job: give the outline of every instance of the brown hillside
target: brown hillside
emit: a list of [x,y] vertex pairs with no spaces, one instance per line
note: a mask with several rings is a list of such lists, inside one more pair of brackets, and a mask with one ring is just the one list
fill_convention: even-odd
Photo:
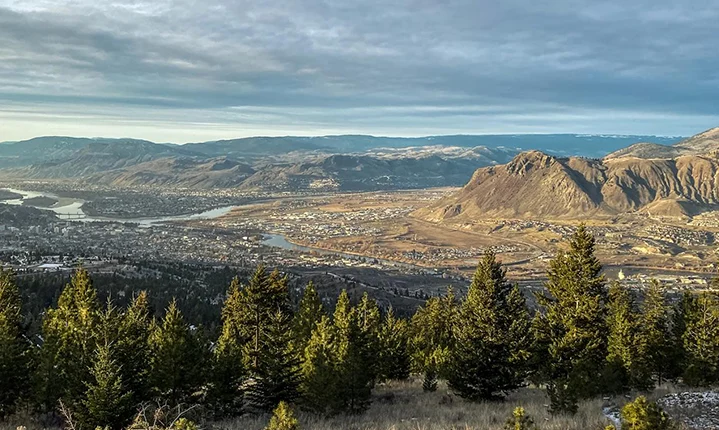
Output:
[[670,146],[662,145],[654,143],[638,143],[612,153],[606,156],[605,159],[624,158],[633,157],[647,159],[659,158],[666,159],[672,159],[684,155],[704,155],[719,151],[719,127],[706,131],[689,138]]
[[630,211],[648,211],[654,215],[675,216],[689,216],[719,206],[719,158],[689,155],[671,159],[616,158],[601,160],[591,160],[579,158],[558,158],[535,151],[519,154],[507,165],[478,169],[467,185],[458,192],[416,212],[417,216],[436,222],[451,218],[457,221],[471,221],[480,217],[501,218],[536,218],[575,219],[610,216]]

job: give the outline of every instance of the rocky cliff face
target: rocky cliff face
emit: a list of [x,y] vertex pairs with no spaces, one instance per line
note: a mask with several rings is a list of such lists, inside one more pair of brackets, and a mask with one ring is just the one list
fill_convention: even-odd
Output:
[[472,220],[481,217],[506,218],[536,218],[577,219],[595,217],[609,217],[617,214],[636,211],[649,211],[656,215],[688,216],[719,207],[719,157],[712,155],[707,156],[689,155],[666,159],[645,159],[634,157],[614,157],[602,160],[592,160],[580,158],[558,158],[535,151],[519,154],[509,164],[478,169],[469,182],[458,192],[432,205],[417,212],[417,216],[436,221],[452,218]]

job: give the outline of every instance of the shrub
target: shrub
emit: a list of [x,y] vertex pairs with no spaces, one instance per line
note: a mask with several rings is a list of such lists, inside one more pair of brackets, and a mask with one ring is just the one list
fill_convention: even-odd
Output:
[[512,416],[506,423],[503,430],[538,430],[534,423],[532,419],[526,414],[524,408],[520,407],[516,407],[513,412]]
[[173,408],[166,406],[152,407],[147,405],[142,407],[140,411],[136,416],[134,420],[127,430],[198,430],[198,426],[192,421],[182,416],[193,408],[183,410],[179,407]]
[[643,396],[639,396],[634,401],[627,404],[622,408],[621,414],[622,430],[668,430],[674,428],[667,414],[654,402],[650,402]]
[[274,411],[271,420],[265,430],[299,430],[298,422],[293,412],[286,402],[280,402]]

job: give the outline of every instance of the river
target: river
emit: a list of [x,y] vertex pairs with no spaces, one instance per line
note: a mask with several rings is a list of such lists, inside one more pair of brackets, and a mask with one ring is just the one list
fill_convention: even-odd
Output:
[[24,200],[37,197],[47,197],[59,201],[54,206],[48,207],[37,207],[37,209],[53,211],[65,221],[90,222],[105,222],[136,223],[142,226],[148,227],[154,224],[176,221],[181,221],[218,218],[227,214],[233,209],[240,206],[228,206],[216,208],[198,213],[191,214],[156,217],[121,218],[105,217],[95,217],[89,216],[83,212],[82,207],[85,201],[80,199],[61,198],[51,193],[22,190],[10,188],[1,188],[4,190],[22,195],[23,198],[0,201],[0,203],[12,205],[22,205]]
[[[39,209],[50,210],[61,216],[73,216],[84,217],[85,215],[81,208],[85,201],[79,199],[63,199],[53,194],[45,192],[40,192],[21,190],[10,188],[2,188],[2,189],[13,193],[22,195],[22,198],[5,200],[0,202],[1,203],[12,205],[23,205],[23,200],[38,197],[47,197],[58,201],[57,205],[50,207],[36,207]],[[67,202],[68,200],[73,200],[69,202]]]
[[[227,214],[232,210],[242,205],[221,207],[193,214],[158,217],[119,218],[105,217],[92,217],[85,214],[82,210],[82,206],[85,202],[80,199],[61,198],[51,193],[30,191],[7,188],[2,189],[24,196],[22,198],[0,201],[0,204],[22,205],[24,199],[39,197],[46,197],[59,200],[53,207],[37,207],[38,209],[53,211],[66,221],[83,222],[104,222],[135,223],[142,227],[149,227],[155,224],[177,221],[182,221],[218,218]],[[385,259],[370,257],[299,245],[289,242],[282,234],[263,234],[264,238],[261,243],[267,246],[297,251],[339,256],[347,259],[358,260],[374,260],[390,266],[427,270],[418,266]]]
[[325,255],[332,255],[354,260],[364,260],[380,262],[385,265],[427,271],[428,269],[423,267],[411,264],[385,259],[359,255],[324,249],[300,245],[289,242],[284,235],[273,233],[263,234],[263,240],[260,242],[264,245],[289,250],[314,253]]

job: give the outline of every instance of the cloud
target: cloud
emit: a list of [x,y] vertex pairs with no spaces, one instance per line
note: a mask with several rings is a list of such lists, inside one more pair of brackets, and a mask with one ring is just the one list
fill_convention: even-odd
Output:
[[719,58],[715,53],[719,38],[715,28],[719,13],[719,0],[688,4],[665,1],[599,2],[584,0],[528,1],[401,0],[393,1],[296,0],[244,1],[145,0],[100,2],[85,0],[0,0],[0,141],[70,130],[83,134],[127,135],[183,141],[207,132],[208,138],[258,134],[320,134],[326,131],[404,135],[487,132],[619,132],[687,134],[719,124]]

